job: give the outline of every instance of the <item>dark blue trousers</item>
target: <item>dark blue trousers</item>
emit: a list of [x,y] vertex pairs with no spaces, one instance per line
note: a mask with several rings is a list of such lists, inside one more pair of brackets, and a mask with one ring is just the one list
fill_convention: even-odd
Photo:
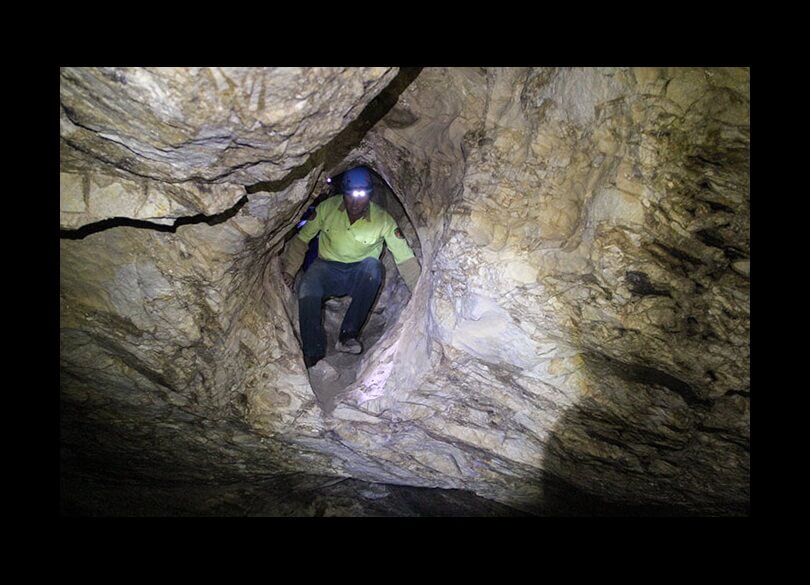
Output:
[[299,302],[299,321],[304,357],[317,360],[323,358],[326,353],[326,338],[322,322],[322,303],[326,297],[350,295],[352,299],[341,326],[339,339],[356,338],[367,317],[381,283],[384,269],[381,260],[374,258],[367,258],[359,262],[347,263],[328,261],[318,258],[309,267],[302,278],[298,294]]

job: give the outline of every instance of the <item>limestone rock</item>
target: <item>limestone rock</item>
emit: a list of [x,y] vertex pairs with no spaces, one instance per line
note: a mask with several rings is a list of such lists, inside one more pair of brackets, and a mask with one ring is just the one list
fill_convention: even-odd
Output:
[[[352,398],[363,412],[385,413],[387,423],[367,428],[381,440],[366,439],[363,444],[378,446],[375,461],[396,461],[389,434],[421,436],[419,466],[411,464],[411,483],[470,488],[538,511],[545,497],[535,488],[540,478],[558,477],[569,485],[619,501],[671,503],[705,511],[748,501],[747,408],[726,413],[721,424],[707,423],[719,402],[731,395],[746,397],[750,386],[748,281],[744,279],[748,250],[748,146],[746,73],[665,69],[643,77],[643,88],[627,70],[500,70],[442,72],[442,92],[430,87],[426,71],[411,88],[421,99],[405,96],[413,120],[431,120],[433,136],[449,136],[443,128],[480,116],[456,142],[435,147],[466,162],[459,186],[445,187],[435,171],[434,151],[412,146],[414,128],[381,128],[385,141],[375,141],[374,161],[389,171],[406,196],[428,190],[432,196],[419,202],[425,208],[422,241],[436,241],[427,293],[413,300],[403,330],[428,330],[432,341],[428,357],[404,350],[405,340],[392,336],[392,347],[380,348]],[[443,124],[413,105],[422,102],[456,114]],[[474,76],[487,85],[486,101],[460,89]],[[431,362],[428,374],[414,381],[409,361]],[[657,80],[677,82],[672,97]],[[673,460],[666,444],[683,451]],[[509,480],[494,470],[509,468]],[[405,169],[426,169],[415,177]],[[663,414],[679,420],[663,423]]]
[[244,194],[243,185],[280,180],[341,131],[397,73],[395,68],[62,68],[60,87],[61,115],[61,192],[62,228],[73,228],[102,219],[121,217],[165,223],[184,215],[212,215],[230,209]]
[[[408,303],[364,354],[356,378],[330,414],[320,410],[299,357],[296,300],[278,282],[278,254],[290,229],[314,191],[320,168],[273,191],[256,193],[231,217],[219,223],[180,226],[175,233],[121,227],[62,243],[61,280],[63,422],[67,456],[106,439],[94,456],[105,462],[127,452],[134,462],[113,471],[170,477],[251,475],[258,478],[300,471],[391,484],[468,490],[531,513],[546,513],[560,493],[577,493],[615,504],[666,507],[706,514],[745,514],[749,496],[750,389],[749,80],[748,69],[610,68],[427,68],[399,95],[391,109],[328,175],[357,163],[371,164],[398,195],[417,237],[423,273],[413,295],[386,294],[384,303]],[[151,220],[212,211],[233,196],[230,185],[283,176],[339,127],[309,122],[306,105],[296,124],[250,103],[273,76],[263,71],[179,73],[150,70],[116,79],[116,70],[67,71],[63,71],[63,152],[62,215],[97,217],[122,209],[148,209]],[[189,107],[195,91],[217,106],[207,112],[237,144],[285,127],[287,153],[272,141],[229,154],[215,148],[216,139],[187,138],[202,116]],[[301,87],[319,94],[318,79],[346,101],[337,109],[353,112],[384,84],[391,72],[360,72],[367,90],[335,89],[336,71],[300,70]],[[86,135],[107,164],[74,149]],[[123,124],[114,113],[126,107],[144,115]],[[193,182],[225,188],[216,195],[194,191]]]
[[72,158],[63,158],[63,171],[95,170],[101,161],[137,175],[169,182],[199,181],[244,184],[280,179],[293,168],[303,163],[311,152],[337,134],[397,73],[392,68],[210,68],[65,68],[61,69],[62,145]]

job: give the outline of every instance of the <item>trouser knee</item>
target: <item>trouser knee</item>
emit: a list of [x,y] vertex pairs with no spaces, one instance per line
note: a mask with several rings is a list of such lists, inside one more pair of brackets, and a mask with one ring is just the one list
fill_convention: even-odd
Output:
[[298,292],[298,299],[303,300],[309,298],[314,298],[318,299],[324,296],[323,286],[318,280],[317,278],[307,278],[306,273],[301,281]]
[[363,274],[368,276],[371,281],[378,283],[382,280],[383,270],[383,264],[378,258],[366,258],[360,262],[360,268]]

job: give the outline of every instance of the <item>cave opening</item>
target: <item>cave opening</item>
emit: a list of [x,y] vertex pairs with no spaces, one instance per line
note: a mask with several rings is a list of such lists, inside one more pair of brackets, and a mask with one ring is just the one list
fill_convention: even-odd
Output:
[[[341,394],[354,384],[369,352],[398,320],[412,295],[397,268],[394,256],[386,244],[379,258],[383,266],[381,283],[357,338],[364,350],[357,354],[340,352],[335,348],[341,323],[352,301],[351,295],[327,296],[322,303],[321,319],[326,337],[326,355],[321,361],[319,367],[308,369],[310,384],[321,408],[327,413],[334,411]],[[359,161],[344,161],[324,177],[308,198],[309,204],[284,237],[285,244],[280,251],[287,250],[291,241],[316,214],[318,206],[330,198],[342,196],[341,184],[345,171],[360,164],[370,172],[373,186],[369,201],[387,212],[394,220],[421,266],[423,262],[422,249],[418,234],[401,199],[390,185],[372,165]],[[316,234],[309,243],[302,267],[295,276],[289,315],[298,343],[302,343],[297,301],[303,276],[318,256],[320,234]]]

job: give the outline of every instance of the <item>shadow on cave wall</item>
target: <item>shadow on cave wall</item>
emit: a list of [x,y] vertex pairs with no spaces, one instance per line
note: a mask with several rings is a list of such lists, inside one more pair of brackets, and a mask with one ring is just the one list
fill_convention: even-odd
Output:
[[[748,516],[750,509],[748,411],[748,397],[735,394],[713,401],[699,399],[687,384],[663,372],[620,362],[595,354],[588,354],[582,370],[588,389],[583,399],[567,411],[554,427],[544,455],[543,500],[541,506],[543,515],[622,516]],[[717,417],[733,422],[715,426]]]
[[[665,198],[655,204],[668,213],[680,213],[695,226],[715,226],[691,232],[691,237],[673,232],[671,224],[648,218],[645,236],[653,241],[633,249],[623,276],[630,295],[669,300],[677,325],[643,337],[638,343],[621,328],[618,336],[606,341],[596,330],[608,323],[589,324],[583,320],[567,328],[567,337],[583,355],[584,363],[580,371],[583,397],[556,422],[542,462],[548,476],[543,483],[545,505],[588,515],[748,515],[750,508],[750,471],[749,388],[725,380],[748,380],[748,277],[736,272],[734,262],[750,258],[749,218],[750,214],[749,187],[750,155],[748,127],[718,115],[717,111],[737,111],[743,98],[720,88],[707,92],[678,125],[646,129],[647,136],[656,135],[660,169],[666,169],[672,182],[658,186]],[[711,359],[715,343],[722,346],[722,355],[739,355],[727,365],[732,374],[720,379]],[[689,279],[694,289],[686,293],[666,282]],[[598,274],[584,284],[606,285]],[[673,277],[650,279],[652,272]]]

